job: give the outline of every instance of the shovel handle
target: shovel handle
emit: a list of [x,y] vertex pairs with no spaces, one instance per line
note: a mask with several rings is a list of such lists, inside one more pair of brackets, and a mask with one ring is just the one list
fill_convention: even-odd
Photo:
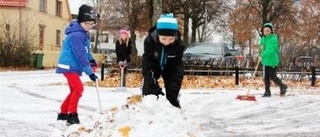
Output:
[[254,79],[259,65],[261,61],[261,58],[259,56],[258,61],[255,68],[252,79]]
[[[251,80],[254,80],[258,67],[261,61],[261,59],[259,56],[258,61],[257,63],[252,77]],[[247,92],[247,95],[249,95],[250,89],[251,89],[250,86]]]

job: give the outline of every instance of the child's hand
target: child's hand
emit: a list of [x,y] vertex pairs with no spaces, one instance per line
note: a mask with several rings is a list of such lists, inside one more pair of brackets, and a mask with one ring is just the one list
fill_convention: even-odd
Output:
[[260,45],[260,49],[262,52],[265,48],[265,46],[264,45]]
[[93,67],[97,67],[98,66],[97,62],[93,59],[94,60],[89,61],[90,63],[90,65],[93,69]]

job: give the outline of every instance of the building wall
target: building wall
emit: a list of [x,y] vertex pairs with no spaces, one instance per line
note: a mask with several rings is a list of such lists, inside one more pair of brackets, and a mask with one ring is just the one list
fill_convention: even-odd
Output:
[[[20,31],[25,35],[34,36],[34,47],[36,47],[35,53],[44,53],[43,60],[43,67],[56,67],[62,43],[64,37],[64,33],[65,29],[69,24],[71,20],[71,16],[70,9],[68,4],[68,0],[60,0],[62,3],[62,13],[61,17],[56,16],[56,0],[47,0],[46,11],[47,12],[43,12],[39,10],[40,0],[29,0],[29,1],[26,7],[0,7],[0,24],[2,25],[6,24],[10,24],[12,32],[16,32],[16,36],[19,36],[19,29],[21,24],[22,30],[28,29],[28,31]],[[45,26],[44,33],[44,41],[43,48],[39,49],[39,26]],[[61,29],[60,43],[61,45],[56,45],[56,31]],[[94,55],[100,61],[100,55]]]
[[[43,66],[46,67],[56,67],[57,65],[58,60],[60,53],[60,51],[45,50],[43,53],[44,54],[43,59]],[[97,64],[102,64],[104,58],[102,54],[93,54],[94,59],[99,63]]]
[[[55,48],[56,44],[56,30],[61,30],[61,37],[60,42],[61,44],[64,36],[64,32],[63,34],[65,28],[69,23],[69,21],[71,18],[67,2],[67,0],[61,0],[62,4],[62,16],[60,17],[56,16],[56,9],[55,11],[56,5],[56,1],[54,0],[47,0],[47,12],[43,12],[39,11],[39,0],[30,0],[26,7],[18,8],[19,7],[1,7],[0,10],[0,14],[3,15],[2,22],[7,22],[10,24],[17,24],[19,23],[14,23],[12,22],[17,22],[21,19],[22,30],[23,29],[27,27],[28,28],[30,32],[28,32],[29,34],[34,35],[35,35],[35,41],[34,46],[37,47],[39,46],[39,26],[41,25],[45,26],[44,35],[44,41],[43,50],[51,50]],[[21,12],[19,12],[19,8],[20,9]],[[57,45],[60,46],[62,45]]]

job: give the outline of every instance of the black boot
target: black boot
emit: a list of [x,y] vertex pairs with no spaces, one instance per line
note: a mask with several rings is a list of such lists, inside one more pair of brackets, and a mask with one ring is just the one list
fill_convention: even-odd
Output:
[[266,87],[265,93],[261,96],[264,97],[271,97],[271,95],[270,86],[268,89]]
[[265,86],[265,93],[261,96],[264,97],[271,97],[270,84],[270,80],[264,80]]
[[67,119],[67,125],[78,124],[80,124],[79,117],[78,119],[78,114],[76,113],[69,113]]
[[278,77],[277,77],[273,79],[274,83],[278,85],[280,88],[280,96],[282,96],[286,94],[287,86],[287,85],[282,82]]
[[286,94],[287,90],[287,88],[288,86],[284,84],[283,83],[280,87],[280,96],[284,96]]
[[57,120],[67,120],[68,114],[59,113],[57,117]]
[[180,109],[181,108],[179,99],[180,95],[179,92],[177,96],[176,93],[170,93],[170,92],[166,94],[167,99],[168,99],[172,106],[173,105],[175,107],[179,108]]

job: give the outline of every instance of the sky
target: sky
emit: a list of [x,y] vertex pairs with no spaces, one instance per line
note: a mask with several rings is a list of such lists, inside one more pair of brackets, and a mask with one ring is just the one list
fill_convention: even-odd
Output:
[[[248,89],[240,87],[236,89],[224,89],[220,88],[204,89],[182,89],[180,100],[182,109],[178,109],[170,105],[166,98],[162,96],[158,99],[154,96],[146,96],[135,104],[128,103],[127,99],[133,96],[139,97],[141,92],[139,88],[129,88],[125,91],[120,92],[116,90],[118,88],[94,87],[85,86],[83,95],[80,99],[78,113],[81,124],[77,125],[67,126],[65,121],[58,121],[56,120],[61,102],[65,98],[69,91],[65,78],[61,74],[56,74],[54,69],[48,70],[26,71],[14,71],[0,72],[1,89],[0,94],[0,122],[1,126],[0,131],[1,137],[108,137],[212,137],[217,136],[221,137],[254,136],[265,137],[270,136],[274,137],[293,136],[315,137],[320,135],[320,96],[319,89],[311,88],[289,88],[286,96],[280,97],[278,88],[272,87],[272,97],[268,98],[262,98],[263,88],[251,89],[250,92],[255,96],[257,101],[246,101],[234,99],[239,95],[245,95]],[[85,74],[81,78],[84,82],[91,81]],[[101,112],[99,109],[98,93],[101,105]]]
[[70,9],[72,14],[78,14],[78,10],[81,5],[84,4],[88,4],[88,1],[90,0],[67,0],[69,1]]

